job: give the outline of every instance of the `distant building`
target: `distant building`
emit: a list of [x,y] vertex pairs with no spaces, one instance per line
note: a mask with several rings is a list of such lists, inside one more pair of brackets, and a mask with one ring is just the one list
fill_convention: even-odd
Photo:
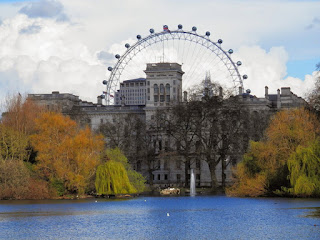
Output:
[[[106,106],[102,104],[101,97],[98,97],[97,104],[80,100],[78,96],[67,93],[52,92],[52,94],[29,94],[28,97],[36,102],[45,106],[49,109],[57,109],[61,110],[63,114],[69,115],[83,125],[89,125],[93,130],[98,129],[101,124],[108,124],[116,122],[119,119],[123,119],[127,116],[135,116],[145,122],[150,136],[149,140],[153,148],[155,158],[152,170],[150,164],[139,159],[130,159],[133,166],[151,180],[155,186],[184,186],[185,172],[183,159],[171,157],[170,154],[165,154],[176,143],[164,132],[153,132],[149,126],[155,122],[155,114],[158,109],[163,109],[170,108],[172,105],[187,101],[186,92],[182,97],[182,77],[184,73],[180,65],[176,63],[149,63],[145,70],[146,78],[127,80],[120,84],[120,88],[115,95],[115,105],[111,106]],[[289,108],[301,107],[306,105],[305,100],[291,92],[290,88],[286,87],[277,90],[277,94],[269,94],[268,87],[265,87],[265,95],[262,99],[251,94],[249,89],[245,93],[241,87],[237,96],[248,109],[250,116],[249,120],[245,123],[246,133],[239,144],[245,149],[248,145],[250,139],[257,141],[261,138],[268,123],[269,117],[279,110]],[[191,167],[195,169],[195,173],[197,186],[211,186],[210,172],[207,163],[202,160],[197,160],[193,162]],[[241,160],[242,155],[228,156],[234,164]],[[225,172],[227,179],[227,183],[231,181],[231,166],[230,164]],[[221,182],[221,164],[218,164],[216,172],[218,182]],[[209,86],[208,79],[204,83]],[[222,94],[222,89],[220,89],[218,94]],[[150,170],[152,173],[152,178],[150,175]],[[139,145],[136,150],[139,151]]]
[[114,99],[115,105],[131,105],[133,105],[131,106],[138,105],[145,105],[146,103],[146,79],[144,78],[137,78],[139,79],[126,80],[121,83],[120,84],[120,90],[118,90],[115,94],[115,101]]

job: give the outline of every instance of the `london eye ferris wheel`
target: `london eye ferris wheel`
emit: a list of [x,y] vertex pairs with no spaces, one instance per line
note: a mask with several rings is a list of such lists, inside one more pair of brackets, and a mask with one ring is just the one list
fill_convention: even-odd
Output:
[[113,97],[119,88],[121,81],[144,77],[144,72],[147,63],[166,62],[173,62],[181,64],[182,68],[185,73],[183,77],[183,89],[185,90],[196,84],[200,84],[204,80],[207,73],[209,73],[212,80],[229,89],[233,89],[235,95],[238,88],[243,86],[243,79],[247,79],[247,75],[241,76],[238,69],[242,64],[241,61],[234,62],[231,57],[233,49],[226,51],[222,49],[223,40],[219,38],[216,42],[210,39],[210,32],[208,31],[203,35],[199,34],[196,27],[192,27],[191,31],[183,31],[183,27],[180,23],[177,30],[170,30],[168,26],[164,25],[162,31],[156,33],[154,29],[149,30],[149,35],[145,37],[137,35],[137,41],[133,44],[125,43],[124,53],[115,55],[116,62],[113,67],[109,66],[108,69],[110,73],[108,80],[104,80],[103,83],[106,87],[106,91],[100,96],[105,99],[107,105],[113,104]]

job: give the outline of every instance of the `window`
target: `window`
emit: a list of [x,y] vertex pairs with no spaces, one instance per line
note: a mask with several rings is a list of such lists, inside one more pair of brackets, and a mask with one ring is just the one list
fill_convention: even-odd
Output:
[[170,102],[170,95],[166,95],[166,102]]
[[168,175],[166,173],[164,176],[164,180],[168,180]]
[[199,169],[200,167],[200,160],[198,158],[196,161],[196,168]]
[[169,95],[170,93],[170,84],[166,84],[166,94]]
[[160,178],[160,174],[158,174],[158,180],[162,179]]
[[154,94],[159,94],[159,89],[157,84],[154,84]]
[[141,161],[139,161],[141,160],[137,161],[137,171],[141,171]]
[[100,123],[102,124],[103,123],[103,119],[100,119]]
[[160,102],[164,102],[165,100],[165,96],[164,95],[160,95]]
[[165,151],[169,151],[169,141],[165,141]]
[[196,174],[196,180],[200,181],[200,174]]
[[147,91],[147,93],[150,93],[150,88],[148,88]]
[[164,94],[165,88],[164,90],[164,85],[162,84],[160,84],[160,94]]
[[154,102],[158,102],[159,100],[159,96],[158,95],[154,95]]
[[181,169],[181,160],[177,160],[176,163],[176,169]]
[[179,181],[181,180],[181,174],[177,174],[176,176],[178,182]]
[[147,85],[150,86],[150,81],[147,81]]

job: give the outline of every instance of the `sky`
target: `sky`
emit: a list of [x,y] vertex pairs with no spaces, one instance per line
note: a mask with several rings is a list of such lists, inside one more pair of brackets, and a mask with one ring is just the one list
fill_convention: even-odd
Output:
[[137,33],[147,37],[150,28],[154,28],[156,32],[162,31],[162,26],[166,24],[171,29],[177,29],[177,24],[182,24],[185,30],[197,26],[199,33],[211,32],[211,36],[214,41],[221,37],[224,41],[222,47],[226,50],[230,48],[234,50],[233,58],[244,63],[239,69],[241,73],[250,76],[244,82],[244,89],[250,88],[253,95],[260,97],[264,96],[264,86],[268,85],[270,93],[276,93],[277,89],[283,87],[290,87],[295,94],[304,97],[312,90],[317,73],[315,65],[320,61],[320,1],[278,0],[196,0],[71,0],[51,0],[29,1],[0,0],[0,101],[10,94],[47,93],[54,91],[67,92],[77,95],[83,100],[96,102],[96,98],[105,89],[101,81],[109,77],[107,69],[116,50],[124,51],[124,42],[133,42]]

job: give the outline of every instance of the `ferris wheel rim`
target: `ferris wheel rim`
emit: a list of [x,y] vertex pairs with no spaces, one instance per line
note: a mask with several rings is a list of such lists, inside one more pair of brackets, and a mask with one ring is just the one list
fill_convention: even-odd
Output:
[[[131,46],[128,44],[126,44],[127,49],[121,57],[118,53],[115,57],[119,60],[112,69],[111,67],[107,68],[112,71],[111,72],[108,80],[106,85],[106,101],[108,106],[112,96],[110,91],[112,87],[118,87],[120,80],[121,75],[125,68],[133,58],[140,52],[146,48],[154,44],[168,40],[180,40],[189,41],[202,46],[206,48],[216,55],[223,63],[226,67],[229,72],[234,84],[238,83],[238,86],[243,88],[243,82],[237,66],[241,66],[241,62],[239,60],[236,64],[229,55],[233,52],[232,48],[228,51],[223,50],[221,46],[222,40],[220,39],[216,42],[212,41],[207,34],[208,32],[204,35],[200,35],[195,31],[185,31],[181,29],[176,30],[172,30],[162,31],[156,33],[150,31],[151,33],[147,36],[143,38],[139,35],[137,35],[138,41]],[[154,40],[153,42],[149,42],[149,40]],[[215,51],[219,51],[219,54],[215,52]],[[132,53],[134,55],[129,55]]]

